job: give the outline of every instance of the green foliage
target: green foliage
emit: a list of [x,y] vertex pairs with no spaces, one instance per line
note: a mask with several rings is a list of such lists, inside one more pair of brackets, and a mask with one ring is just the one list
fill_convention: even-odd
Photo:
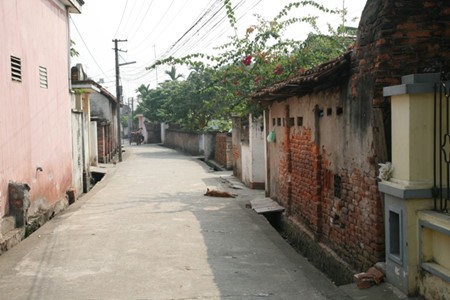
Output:
[[[260,89],[291,77],[319,64],[335,58],[347,50],[354,42],[354,37],[348,33],[348,29],[342,25],[335,29],[329,25],[327,34],[322,33],[317,25],[317,16],[290,17],[292,10],[309,6],[328,14],[340,14],[345,21],[346,10],[330,10],[312,1],[301,1],[287,4],[274,19],[269,21],[257,15],[258,23],[248,27],[243,37],[233,36],[230,41],[217,49],[221,54],[214,56],[198,53],[179,58],[171,57],[158,61],[146,69],[151,69],[163,64],[172,64],[172,69],[166,72],[173,81],[167,81],[151,91],[148,86],[141,86],[138,90],[141,102],[138,109],[151,121],[163,121],[175,123],[188,130],[204,130],[209,128],[218,127],[225,130],[229,128],[231,115],[259,114],[260,108],[250,100],[251,94]],[[301,23],[308,24],[314,29],[303,42],[285,38],[285,31],[292,25]],[[177,81],[175,65],[189,65],[193,71],[184,81]],[[232,6],[231,0],[224,0],[224,4],[230,24],[236,31],[236,20]]]
[[172,66],[170,70],[171,71],[165,71],[165,72],[170,78],[170,80],[175,81],[179,79],[185,77],[181,74],[177,74],[177,72],[175,66]]
[[122,128],[124,128],[128,127],[128,122],[129,116],[127,115],[121,115],[121,124]]
[[79,52],[76,50],[74,46],[77,44],[72,40],[70,40],[70,49],[69,54],[70,52],[70,57],[75,57],[79,56]]

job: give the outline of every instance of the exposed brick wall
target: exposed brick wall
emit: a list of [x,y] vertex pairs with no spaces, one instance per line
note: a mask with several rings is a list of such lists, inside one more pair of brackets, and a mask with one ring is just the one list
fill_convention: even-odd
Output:
[[215,150],[215,156],[214,160],[222,166],[223,166],[228,169],[232,168],[231,154],[232,148],[231,141],[231,137],[230,135],[229,137],[227,133],[219,133],[216,135]]
[[106,163],[106,154],[107,142],[106,138],[105,127],[103,126],[98,125],[97,128],[97,133],[98,153],[98,159],[100,163]]
[[357,44],[355,48],[353,62],[354,76],[352,86],[352,97],[359,98],[370,95],[373,106],[380,106],[385,102],[382,93],[383,87],[399,84],[401,76],[417,73],[446,71],[450,72],[450,22],[450,2],[446,0],[411,1],[407,0],[396,1],[388,0],[369,0],[362,14],[358,32]]
[[305,129],[301,132],[292,136],[291,141],[292,169],[291,179],[292,183],[292,197],[290,209],[290,213],[299,220],[305,222],[316,235],[320,233],[320,224],[319,219],[321,214],[320,203],[320,172],[321,168],[319,165],[320,157],[317,150],[317,146],[313,143],[310,129]]
[[[377,182],[373,175],[364,173],[357,169],[352,170],[342,170],[339,174],[342,183],[341,192],[341,197],[335,197],[333,186],[323,194],[323,239],[332,242],[332,246],[338,255],[357,269],[366,269],[371,266],[375,262],[384,260],[384,235],[383,212],[380,195],[377,186]],[[333,178],[329,178],[330,183],[333,184]]]
[[[350,74],[346,81],[322,91],[318,90],[301,97],[280,98],[270,103],[268,128],[276,130],[277,136],[275,143],[267,147],[268,159],[269,195],[286,207],[286,218],[314,239],[322,243],[355,269],[364,270],[375,263],[385,259],[384,219],[382,201],[377,182],[377,163],[384,162],[389,159],[390,127],[390,102],[383,97],[383,88],[400,83],[401,76],[416,73],[450,71],[450,0],[411,1],[407,0],[368,0],[361,19],[356,46],[353,52]],[[297,124],[291,128],[287,119],[302,120],[301,125]],[[318,116],[311,112],[318,108],[322,113]],[[342,110],[339,115],[334,114],[339,106]]]
[[[326,159],[327,155],[325,147],[320,151],[313,141],[311,129],[305,128],[298,133],[291,135],[290,140],[290,152],[292,156],[292,169],[289,173],[285,154],[279,161],[281,178],[291,178],[291,182],[284,180],[280,182],[280,203],[288,209],[288,216],[305,225],[312,232],[316,239],[325,243],[337,254],[356,269],[364,269],[384,259],[384,239],[383,210],[374,171],[367,173],[356,168],[351,170],[341,169],[337,175],[328,168],[331,163]],[[340,176],[341,184],[337,196],[335,195],[334,175]]]

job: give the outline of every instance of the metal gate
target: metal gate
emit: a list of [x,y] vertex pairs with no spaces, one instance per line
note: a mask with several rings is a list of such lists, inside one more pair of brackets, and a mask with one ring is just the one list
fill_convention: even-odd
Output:
[[449,112],[450,108],[450,94],[448,77],[442,72],[440,82],[435,84],[434,91],[434,150],[433,154],[434,168],[434,183],[433,188],[434,208],[435,210],[448,213],[448,208],[450,192],[450,116]]

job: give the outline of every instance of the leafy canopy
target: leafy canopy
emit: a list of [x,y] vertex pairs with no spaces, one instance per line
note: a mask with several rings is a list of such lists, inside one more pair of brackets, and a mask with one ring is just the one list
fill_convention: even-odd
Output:
[[[288,78],[316,65],[337,57],[348,49],[354,42],[354,36],[344,27],[346,10],[331,10],[313,1],[301,1],[287,4],[274,19],[269,21],[257,15],[258,24],[247,27],[244,36],[240,37],[236,34],[230,37],[230,41],[217,49],[220,55],[209,55],[202,53],[191,54],[182,58],[170,57],[156,62],[147,68],[149,70],[164,64],[172,65],[172,69],[166,72],[172,80],[162,83],[154,90],[142,84],[137,91],[141,101],[138,108],[149,120],[159,122],[163,121],[177,124],[182,128],[188,130],[199,130],[214,129],[225,130],[229,128],[232,115],[258,114],[259,110],[256,104],[250,101],[250,95],[257,90]],[[322,33],[317,24],[318,16],[294,16],[293,10],[311,6],[323,14],[340,14],[344,22],[335,28],[328,24],[327,33]],[[285,32],[291,26],[300,23],[308,24],[313,28],[304,41],[286,38]],[[235,16],[231,0],[223,0],[230,24],[237,32]],[[192,69],[186,80],[181,81],[177,75],[175,65],[187,65]],[[210,128],[211,123],[221,124],[223,128]]]

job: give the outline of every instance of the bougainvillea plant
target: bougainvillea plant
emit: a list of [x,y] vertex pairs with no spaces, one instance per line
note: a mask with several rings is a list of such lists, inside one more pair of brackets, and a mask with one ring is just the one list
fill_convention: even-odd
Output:
[[[208,127],[208,123],[212,120],[229,120],[232,115],[245,115],[249,113],[257,114],[260,110],[250,99],[250,95],[257,90],[293,76],[305,70],[328,60],[335,58],[347,50],[354,42],[354,35],[349,35],[341,23],[336,29],[329,25],[327,34],[321,31],[317,24],[318,16],[292,17],[294,9],[312,7],[323,15],[330,14],[339,14],[345,18],[346,10],[331,10],[313,1],[300,1],[287,4],[274,19],[269,21],[257,15],[257,24],[249,26],[242,37],[237,34],[230,38],[229,42],[217,48],[219,55],[209,55],[201,53],[192,54],[181,58],[169,57],[158,61],[147,68],[149,70],[164,64],[175,65],[180,64],[189,66],[195,71],[184,81],[161,85],[156,89],[168,89],[164,92],[166,96],[165,105],[159,105],[156,111],[160,111],[160,116],[191,130],[202,130]],[[287,38],[284,33],[289,27],[300,23],[309,24],[312,29],[305,40],[301,41]],[[235,16],[231,0],[223,0],[230,24],[237,33]],[[150,101],[142,101],[140,105],[156,105]],[[146,111],[146,107],[141,107],[141,111]]]

